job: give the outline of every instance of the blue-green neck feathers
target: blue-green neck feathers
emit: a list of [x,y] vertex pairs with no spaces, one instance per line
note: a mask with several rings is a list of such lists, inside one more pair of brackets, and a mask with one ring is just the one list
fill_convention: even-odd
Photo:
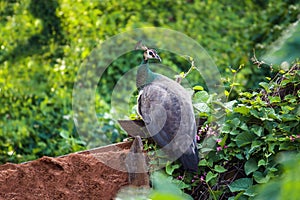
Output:
[[150,70],[148,60],[143,59],[142,63],[141,64],[138,69],[137,74],[136,83],[137,87],[139,90],[143,88],[146,85],[150,83],[155,79],[157,75]]

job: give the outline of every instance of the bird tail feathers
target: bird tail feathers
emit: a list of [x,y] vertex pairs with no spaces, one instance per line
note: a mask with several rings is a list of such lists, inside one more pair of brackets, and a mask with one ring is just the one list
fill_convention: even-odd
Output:
[[194,152],[192,153],[186,153],[182,155],[179,159],[181,162],[185,170],[193,172],[197,172],[198,170],[198,166],[199,160],[197,148],[194,154]]

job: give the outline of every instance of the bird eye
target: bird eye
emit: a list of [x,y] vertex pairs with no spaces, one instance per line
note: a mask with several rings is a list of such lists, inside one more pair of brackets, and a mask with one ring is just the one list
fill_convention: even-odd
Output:
[[154,55],[152,51],[150,51],[149,54],[151,56],[153,56]]

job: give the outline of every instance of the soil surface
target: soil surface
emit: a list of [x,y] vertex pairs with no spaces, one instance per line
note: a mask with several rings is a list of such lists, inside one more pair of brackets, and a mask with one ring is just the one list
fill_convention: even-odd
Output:
[[[79,199],[93,199],[104,200],[113,199],[119,189],[123,186],[128,184],[128,174],[111,168],[101,162],[92,154],[80,154],[70,154],[66,156],[57,158],[43,157],[37,160],[21,164],[5,164],[0,166],[0,199],[28,199],[32,200],[37,199],[70,199],[74,200]],[[116,158],[116,163],[120,164],[120,158],[124,156],[129,150],[124,150],[117,152],[113,152],[117,155],[110,154],[111,157]]]

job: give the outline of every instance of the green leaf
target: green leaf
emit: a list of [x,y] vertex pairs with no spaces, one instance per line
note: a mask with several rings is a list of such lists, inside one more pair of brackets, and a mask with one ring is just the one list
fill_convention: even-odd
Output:
[[173,165],[169,162],[167,162],[166,167],[166,173],[171,176],[173,174],[174,170],[179,168],[180,166],[177,164],[173,164]]
[[224,136],[219,144],[222,148],[225,146],[228,136],[228,134],[224,134],[226,135]]
[[269,81],[271,81],[271,78],[269,77],[264,77]]
[[254,180],[258,183],[267,183],[269,181],[270,177],[267,175],[268,176],[264,176],[261,172],[257,171],[256,170],[253,174],[253,176]]
[[69,139],[69,133],[68,132],[63,130],[63,131],[60,132],[60,136],[65,139]]
[[193,89],[194,90],[199,91],[203,91],[205,89],[201,86],[197,85],[198,86],[194,86]]
[[245,131],[248,131],[248,127],[246,123],[242,122],[242,123],[239,128]]
[[242,92],[238,95],[243,96],[249,99],[253,97],[255,95],[249,92]]
[[272,108],[264,108],[263,110],[266,112],[268,117],[274,119],[281,120],[279,115],[274,112],[276,111]]
[[258,140],[254,140],[251,144],[251,148],[249,150],[246,154],[247,155],[246,158],[248,159],[251,155],[252,153],[256,151],[256,150],[260,148],[260,146],[264,143],[262,141]]
[[178,188],[182,190],[182,189],[186,189],[192,187],[190,185],[185,183],[184,181],[176,179],[172,179],[172,182],[175,183]]
[[239,147],[245,146],[246,145],[252,143],[255,138],[256,137],[252,134],[247,132],[244,132],[242,133],[238,135],[237,135],[236,139],[236,143],[238,146]]
[[227,98],[228,97],[230,93],[226,90],[224,90],[224,94]]
[[279,149],[280,151],[284,151],[295,150],[296,149],[295,146],[291,145],[291,143],[289,142],[282,142],[281,144],[280,142]]
[[207,166],[208,164],[207,160],[203,159],[198,163],[198,166]]
[[264,159],[260,159],[262,160],[259,160],[257,165],[259,166],[257,167],[261,166],[265,166],[266,165],[266,161]]
[[235,100],[234,100],[224,103],[224,106],[231,111],[232,111],[233,107],[233,105],[238,101]]
[[[280,195],[282,191],[282,182],[280,181],[275,181],[277,182],[272,182],[268,183],[262,187],[258,187],[258,194],[255,199],[260,200],[265,200],[269,199],[271,200],[282,199],[286,199],[286,197],[289,195],[285,195],[285,198],[281,198],[280,199]],[[293,198],[296,199],[298,198]],[[292,186],[291,188],[293,188]],[[293,199],[292,197],[291,199]]]
[[191,199],[188,195],[184,193],[180,190],[182,186],[183,187],[187,185],[182,181],[168,177],[163,174],[159,172],[155,172],[151,175],[151,179],[155,189],[151,192],[150,197],[152,199],[162,199],[167,198],[176,200]]
[[200,92],[196,92],[193,99],[193,102],[198,103],[207,103],[208,100],[210,96],[206,91],[198,91]]
[[277,147],[277,144],[275,143],[268,143],[268,151],[275,154],[274,149],[276,145]]
[[232,110],[234,110],[234,112],[241,113],[243,115],[247,115],[249,113],[250,109],[250,108],[244,105],[240,105],[242,106],[236,107]]
[[285,122],[297,120],[297,117],[295,115],[291,114],[283,114],[282,117],[282,121]]
[[200,112],[202,112],[206,113],[210,112],[210,110],[209,106],[205,103],[196,103],[192,105],[196,108],[194,109],[196,109]]
[[263,133],[263,127],[257,125],[253,125],[251,129],[252,132],[258,136],[261,137]]
[[250,178],[241,178],[237,180],[236,180],[229,185],[229,188],[231,192],[233,192],[246,191],[251,185],[252,187],[253,182],[254,181]]
[[240,131],[238,130],[234,130],[230,132],[230,135],[239,135],[240,133]]
[[251,158],[247,161],[246,162],[244,166],[244,168],[246,175],[248,175],[257,170],[258,168],[257,161],[255,159]]
[[288,105],[284,105],[286,106],[281,106],[281,108],[283,112],[283,114],[287,114],[291,111],[295,109],[295,108]]
[[257,185],[253,185],[249,187],[244,193],[244,195],[251,197],[253,197],[257,195]]
[[237,159],[238,158],[240,160],[244,160],[245,159],[243,155],[240,153],[239,153],[235,155]]
[[219,173],[222,173],[227,171],[228,170],[223,167],[219,165],[216,165],[214,168],[215,171]]
[[269,118],[265,109],[262,108],[258,110],[250,110],[250,114],[255,117],[263,121],[268,120],[272,121],[274,120]]
[[231,122],[231,124],[234,126],[232,127],[236,127],[235,128],[239,126],[240,122],[240,119],[238,118],[234,118]]
[[225,133],[230,133],[232,129],[232,128],[229,124],[225,123],[225,124],[222,128],[222,132]]
[[218,176],[218,174],[215,174],[210,171],[209,171],[206,176],[206,181],[207,183]]
[[264,88],[264,90],[268,93],[270,93],[271,92],[270,87],[270,85],[268,83],[264,82],[260,82],[259,85]]
[[[151,197],[152,200],[163,200],[167,199],[174,200],[184,200],[186,199],[175,194],[163,194],[165,193],[155,191],[155,192],[152,193],[150,197]],[[144,199],[148,199],[150,198],[146,198]]]
[[250,110],[250,114],[255,117],[259,119],[261,118],[261,114],[256,110],[252,110],[254,109]]
[[270,103],[277,103],[281,102],[281,98],[278,96],[269,96]]

